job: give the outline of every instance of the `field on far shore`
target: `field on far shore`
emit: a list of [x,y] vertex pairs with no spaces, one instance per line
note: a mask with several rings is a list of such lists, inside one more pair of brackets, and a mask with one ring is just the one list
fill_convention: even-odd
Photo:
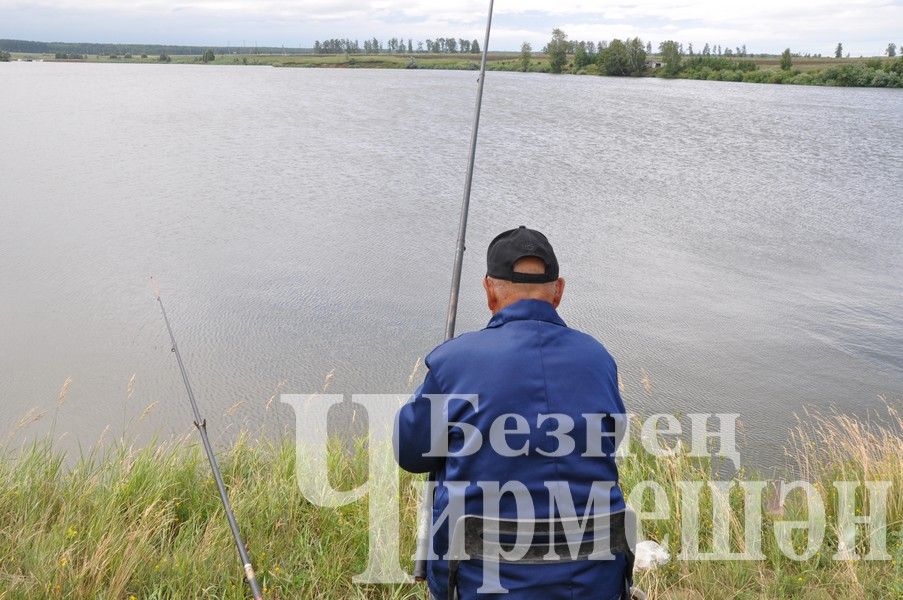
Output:
[[[406,68],[414,60],[418,68],[450,69],[461,70],[479,67],[480,54],[381,54],[375,55],[355,54],[351,55],[341,54],[316,55],[311,54],[222,54],[216,56],[215,60],[209,63],[217,65],[261,65],[283,67],[332,68]],[[12,53],[12,60],[26,60],[52,62],[123,63],[160,63],[158,55],[128,55],[89,55],[80,59],[57,59],[54,54],[47,53],[41,54]],[[200,55],[175,55],[168,55],[172,64],[196,64],[202,62]],[[490,53],[488,60],[490,64],[513,60],[519,56],[515,53],[500,53]],[[534,63],[549,62],[545,56],[537,55]]]
[[[436,54],[417,53],[413,54],[329,54],[325,55],[307,54],[220,54],[209,64],[224,65],[262,65],[282,67],[329,68],[414,68],[462,70],[478,69],[481,56],[477,54]],[[12,53],[13,60],[40,60],[52,62],[125,63],[159,63],[159,56],[128,56],[90,55],[82,59],[56,59],[53,54],[34,54]],[[815,72],[831,67],[847,65],[864,65],[868,60],[881,57],[835,58],[793,57],[793,69],[803,72]],[[520,55],[515,52],[491,52],[488,56],[488,69],[493,70],[521,70]],[[761,69],[778,69],[781,61],[780,56],[737,58],[732,60],[754,61]],[[548,55],[533,53],[530,71],[546,72],[549,67]],[[171,62],[178,64],[194,64],[202,62],[200,55],[170,55]],[[649,60],[659,60],[659,55],[649,55]]]
[[[864,65],[867,61],[885,57],[837,58],[833,58],[823,57],[819,58],[811,57],[793,57],[793,69],[805,72],[810,72],[819,71],[827,68],[848,65]],[[739,59],[737,60],[750,60],[756,63],[760,69],[780,69],[781,57],[771,57]]]

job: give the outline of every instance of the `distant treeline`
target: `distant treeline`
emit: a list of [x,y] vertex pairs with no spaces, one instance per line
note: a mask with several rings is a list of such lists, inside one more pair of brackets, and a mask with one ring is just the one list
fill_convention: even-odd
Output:
[[416,53],[463,53],[468,54],[481,52],[479,41],[452,37],[439,37],[435,39],[419,40],[415,42],[413,38],[391,38],[384,42],[375,37],[364,41],[336,38],[315,41],[313,51],[317,54],[343,54]]
[[167,55],[203,55],[206,50],[213,50],[216,55],[236,54],[310,54],[312,49],[273,47],[239,47],[231,46],[225,47],[136,44],[69,43],[63,42],[44,42],[6,39],[0,39],[0,51],[24,53],[38,53],[70,55],[148,55],[152,56]]
[[[740,82],[857,87],[903,87],[903,57],[896,58],[896,44],[890,44],[886,52],[888,59],[872,58],[860,63],[834,64],[821,69],[805,72],[794,67],[794,59],[803,58],[786,48],[780,57],[779,68],[760,69],[754,61],[735,57],[748,55],[744,47],[740,47],[737,52],[724,52],[720,46],[705,45],[701,53],[696,53],[690,44],[685,51],[683,43],[672,40],[661,42],[655,55],[651,43],[642,41],[639,37],[596,42],[570,41],[563,30],[555,28],[549,42],[543,49],[543,53],[548,59],[548,64],[534,62],[530,44],[524,42],[518,62],[522,71],[543,70],[553,73],[567,73],[615,76],[648,76]],[[837,54],[843,51],[839,44]]]

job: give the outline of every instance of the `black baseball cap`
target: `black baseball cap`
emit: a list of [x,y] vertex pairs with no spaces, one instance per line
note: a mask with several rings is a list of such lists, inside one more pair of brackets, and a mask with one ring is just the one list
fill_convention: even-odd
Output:
[[[559,274],[559,266],[553,249],[546,236],[537,231],[522,226],[518,228],[503,232],[493,239],[488,248],[487,255],[487,275],[492,278],[510,281],[516,283],[545,283],[557,281]],[[531,274],[514,272],[514,267],[518,260],[528,257],[538,258],[545,263],[545,274]]]

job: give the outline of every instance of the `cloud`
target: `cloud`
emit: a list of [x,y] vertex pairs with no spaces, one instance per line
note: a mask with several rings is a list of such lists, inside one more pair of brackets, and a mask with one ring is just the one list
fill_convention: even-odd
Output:
[[[486,0],[359,0],[137,0],[130,3],[114,0],[0,0],[0,37],[43,39],[223,44],[240,39],[255,39],[260,45],[311,45],[314,39],[330,37],[409,37],[417,39],[440,36],[481,37],[487,9]],[[838,40],[854,53],[876,54],[897,37],[898,27],[903,20],[903,0],[848,0],[841,2],[822,0],[617,0],[610,2],[575,0],[497,0],[493,48],[514,50],[524,40],[541,47],[553,27],[563,27],[572,39],[606,39],[638,35],[655,43],[670,38],[700,46],[706,42],[733,46],[747,44],[751,50],[775,52],[789,46],[799,51],[830,52]]]

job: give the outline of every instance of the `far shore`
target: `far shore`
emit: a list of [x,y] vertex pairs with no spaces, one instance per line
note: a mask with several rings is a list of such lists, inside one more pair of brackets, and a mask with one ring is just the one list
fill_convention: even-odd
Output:
[[[767,56],[741,59],[727,59],[711,67],[704,65],[682,70],[675,78],[758,83],[774,83],[852,87],[903,87],[903,57],[891,59],[877,57],[844,58],[794,57],[792,69],[780,70],[780,57]],[[376,54],[221,54],[205,63],[200,55],[78,55],[74,58],[60,58],[52,54],[12,53],[11,60],[84,63],[191,64],[251,66],[269,66],[285,68],[326,68],[478,70],[480,62],[479,54]],[[517,72],[550,73],[550,61],[546,54],[534,53],[526,65],[518,52],[490,52],[487,62],[487,70]],[[639,77],[665,77],[659,55],[649,55],[646,69]],[[563,73],[601,76],[598,67],[593,64],[577,69],[569,62]],[[755,69],[740,68],[740,63],[755,62]],[[725,68],[737,64],[737,68]]]

